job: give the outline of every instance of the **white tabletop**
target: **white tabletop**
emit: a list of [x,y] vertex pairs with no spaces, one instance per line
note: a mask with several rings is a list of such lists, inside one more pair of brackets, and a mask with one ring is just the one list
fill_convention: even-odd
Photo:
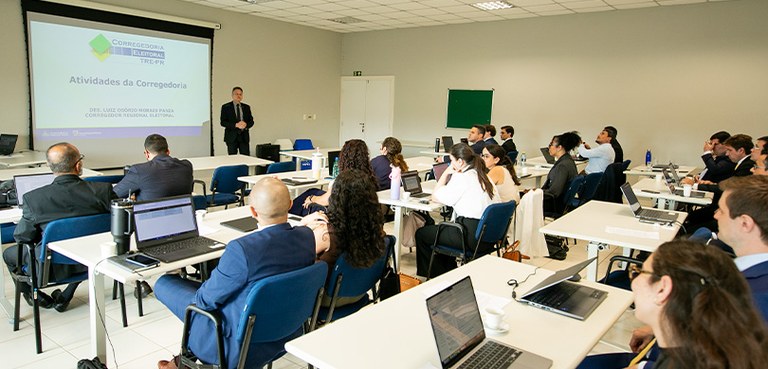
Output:
[[706,192],[704,197],[687,197],[676,195],[671,193],[668,186],[663,179],[661,181],[657,181],[653,178],[642,178],[631,187],[638,197],[642,197],[656,199],[661,199],[698,205],[708,205],[712,203],[714,193],[710,192]]
[[[314,153],[318,152],[317,147],[316,149],[306,150],[291,150],[279,151],[280,155],[288,156],[306,160],[311,160]],[[319,151],[322,155],[324,159],[327,159],[329,151],[340,151],[340,148],[320,148]]]
[[[379,303],[365,308],[358,312],[289,342],[285,345],[287,351],[305,361],[323,369],[441,368],[425,302],[426,298],[469,274],[476,291],[508,299],[512,288],[506,284],[510,278],[523,279],[535,270],[533,266],[513,262],[493,256],[484,257]],[[631,292],[584,281],[583,284],[609,291],[607,299],[584,322],[513,301],[505,306],[506,320],[512,328],[508,333],[490,337],[553,360],[553,369],[575,368],[632,302]],[[518,291],[523,291],[554,272],[540,268]],[[482,309],[485,303],[482,299],[479,303]]]
[[21,167],[46,164],[47,163],[46,154],[45,152],[33,151],[25,151],[23,152],[13,153],[7,156],[0,156],[0,167],[7,168]]
[[8,209],[0,210],[0,224],[11,223],[17,223],[21,219],[22,213],[22,209],[17,207],[13,207]]
[[445,152],[436,152],[433,150],[423,150],[418,152],[421,153],[419,154],[435,157],[441,157],[450,155],[449,153]]
[[[250,184],[254,184],[264,178],[271,177],[276,177],[282,179],[286,178],[309,179],[313,178],[313,170],[301,170],[299,171],[295,171],[276,173],[258,175],[238,177],[239,181],[245,182]],[[297,190],[311,188],[321,187],[328,185],[331,181],[330,177],[322,176],[317,182],[298,184],[286,184],[289,190]],[[320,174],[327,174],[327,170],[322,170]]]
[[[0,169],[0,179],[1,181],[13,179],[14,175],[38,174],[47,173],[51,173],[50,167],[45,166],[40,167],[17,168],[13,169]],[[102,173],[87,168],[83,168],[83,172],[81,177],[85,178],[86,177],[101,176]]]
[[415,157],[404,158],[406,163],[407,163],[409,170],[416,170],[420,173],[428,172],[432,169],[435,162],[434,157],[430,156],[419,156]]
[[[655,168],[643,165],[639,165],[623,172],[627,175],[634,175],[655,177],[657,175],[662,175],[662,168]],[[696,170],[696,166],[685,166],[681,165],[677,168],[678,176],[682,177],[686,176],[692,173]]]
[[191,162],[194,170],[212,170],[222,166],[239,165],[244,164],[250,167],[253,167],[259,165],[267,165],[273,163],[272,161],[255,157],[237,154],[238,155],[223,155],[202,157],[184,158]]

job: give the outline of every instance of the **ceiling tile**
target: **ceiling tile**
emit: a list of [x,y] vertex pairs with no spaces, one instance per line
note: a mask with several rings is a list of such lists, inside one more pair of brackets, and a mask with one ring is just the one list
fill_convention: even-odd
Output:
[[629,4],[621,5],[613,5],[614,8],[619,9],[633,9],[650,7],[654,7],[661,6],[656,3],[650,2],[646,2],[642,3]]
[[606,3],[601,0],[585,0],[570,2],[566,3],[561,0],[560,4],[569,9],[593,8],[602,7],[607,7]]
[[602,7],[584,8],[572,9],[574,12],[579,13],[601,12],[606,11],[614,11],[616,10],[612,7],[608,6],[600,6]]

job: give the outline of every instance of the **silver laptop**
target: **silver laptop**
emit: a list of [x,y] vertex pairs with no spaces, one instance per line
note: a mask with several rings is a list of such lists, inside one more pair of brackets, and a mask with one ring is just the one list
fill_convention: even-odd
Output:
[[[543,357],[508,345],[499,341],[486,338],[480,313],[470,277],[468,276],[430,297],[426,300],[427,308],[441,363],[443,369],[452,368],[547,368],[552,366],[553,361]],[[480,362],[479,366],[473,366],[473,362]]]
[[195,215],[195,211],[191,196],[178,196],[134,203],[133,216],[135,232],[135,238],[138,250],[163,262],[167,263],[215,251],[225,246],[224,244],[207,238],[199,236]]
[[543,280],[523,295],[519,301],[546,310],[580,320],[586,319],[602,302],[607,296],[607,292],[571,282],[565,281],[575,275],[596,259],[596,257],[584,261],[570,267],[557,271],[551,276]]
[[56,176],[52,173],[44,173],[40,174],[18,175],[14,176],[14,185],[16,189],[18,205],[21,206],[23,203],[23,198],[26,193],[41,187],[51,184]]
[[676,213],[667,211],[643,208],[640,204],[636,196],[629,183],[624,183],[620,188],[632,211],[635,217],[640,219],[642,221],[647,221],[661,223],[673,223],[677,220],[678,216]]
[[18,137],[18,135],[12,134],[0,134],[0,154],[5,156],[10,155],[14,152]]
[[[669,184],[670,193],[679,196],[684,196],[684,192],[682,188],[676,188],[681,186],[681,181],[676,170],[670,170],[666,167],[662,169],[663,175],[667,184]],[[700,191],[691,191],[690,197],[697,198],[701,198],[705,197],[706,192]]]
[[404,191],[409,192],[411,197],[422,198],[429,197],[431,194],[424,192],[421,186],[421,182],[417,171],[408,171],[402,174],[401,179],[403,186]]

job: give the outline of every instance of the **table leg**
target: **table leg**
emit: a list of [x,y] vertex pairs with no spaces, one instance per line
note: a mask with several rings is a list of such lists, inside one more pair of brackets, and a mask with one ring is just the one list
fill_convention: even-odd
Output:
[[397,238],[395,248],[394,250],[395,254],[395,258],[397,265],[398,273],[399,271],[401,262],[402,242],[402,224],[403,218],[404,208],[400,206],[395,206],[391,206],[391,207],[395,215],[394,224],[394,233]]
[[587,258],[590,259],[594,257],[598,257],[595,262],[591,263],[587,266],[587,280],[593,281],[597,281],[597,271],[599,262],[599,250],[602,244],[595,242],[589,242],[587,249]]
[[10,319],[13,319],[13,306],[10,301],[6,298],[5,287],[5,271],[0,272],[0,307]]
[[674,200],[669,200],[667,203],[667,209],[670,210],[675,210],[676,208],[676,201]]
[[99,358],[103,363],[107,363],[106,351],[105,326],[106,317],[105,316],[105,300],[104,296],[105,282],[104,275],[96,272],[93,268],[89,268],[89,298],[90,320],[91,354]]

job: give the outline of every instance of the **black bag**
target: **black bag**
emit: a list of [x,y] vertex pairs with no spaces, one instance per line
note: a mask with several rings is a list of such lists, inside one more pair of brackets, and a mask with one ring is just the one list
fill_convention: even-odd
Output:
[[77,362],[77,369],[108,369],[106,365],[102,363],[98,357],[96,357],[92,360],[88,359],[83,359]]
[[398,274],[391,266],[387,266],[384,270],[383,274],[380,280],[379,289],[379,294],[380,300],[384,300],[397,294],[401,292],[400,279]]
[[549,253],[548,257],[557,260],[566,260],[568,248],[564,245],[565,239],[560,237],[555,236],[545,235],[547,246]]

